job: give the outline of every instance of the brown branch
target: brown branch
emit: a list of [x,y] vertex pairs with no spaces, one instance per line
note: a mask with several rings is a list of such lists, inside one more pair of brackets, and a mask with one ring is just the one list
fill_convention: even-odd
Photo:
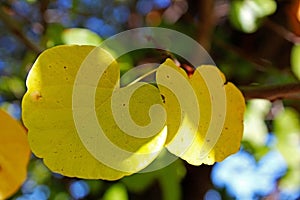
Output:
[[43,28],[43,33],[46,33],[47,27],[48,23],[47,25],[45,14],[48,8],[48,6],[50,2],[50,0],[42,0],[44,1],[40,1],[40,5],[39,9],[41,17],[41,22],[40,22]]
[[288,30],[282,26],[275,23],[270,20],[267,19],[264,24],[267,27],[282,37],[286,40],[295,44],[296,44],[300,43],[300,37],[295,34],[292,32]]
[[215,24],[214,23],[215,14],[214,9],[214,1],[212,0],[206,0],[204,1],[198,1],[198,12],[199,17],[198,28],[198,36],[197,41],[208,51],[210,50],[211,44],[211,39]]
[[223,41],[223,40],[216,37],[214,39],[214,44],[221,48],[225,51],[229,51],[246,60],[252,64],[256,69],[257,70],[262,71],[266,71],[267,69],[267,67],[271,66],[271,62],[260,58],[258,58],[253,55],[249,54],[249,52],[246,52],[242,49],[238,47],[231,44],[229,44]]
[[272,101],[280,99],[292,99],[299,100],[300,98],[300,83],[291,83],[293,84],[278,85],[262,86],[258,86],[240,87],[240,89],[244,96],[246,100],[258,98],[261,99],[266,99]]
[[24,35],[20,28],[21,27],[17,25],[17,21],[16,23],[8,14],[7,15],[5,10],[2,5],[0,8],[0,19],[4,24],[19,40],[26,46],[31,50],[36,53],[39,54],[42,50],[40,47],[35,44]]

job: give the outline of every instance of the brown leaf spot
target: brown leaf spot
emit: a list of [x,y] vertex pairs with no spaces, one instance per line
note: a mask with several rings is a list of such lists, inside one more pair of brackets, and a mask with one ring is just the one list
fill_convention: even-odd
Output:
[[39,91],[35,91],[30,94],[31,98],[32,101],[36,102],[40,100],[41,100],[42,96],[40,92]]

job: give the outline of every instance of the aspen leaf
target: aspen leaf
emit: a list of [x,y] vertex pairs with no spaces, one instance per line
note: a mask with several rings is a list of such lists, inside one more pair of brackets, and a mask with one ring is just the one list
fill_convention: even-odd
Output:
[[0,199],[6,199],[17,191],[26,178],[27,174],[27,165],[29,161],[30,155],[30,149],[27,141],[26,130],[15,120],[6,113],[0,109],[0,128],[1,126],[0,135]]
[[212,164],[217,161],[221,161],[231,154],[235,153],[239,150],[243,129],[243,116],[245,108],[244,98],[239,90],[231,83],[225,83],[225,77],[215,66],[202,66],[197,68],[190,79],[182,69],[178,68],[172,60],[169,59],[158,68],[156,80],[160,91],[165,100],[167,115],[168,137],[166,146],[170,152],[180,157],[193,165],[208,164]]
[[176,66],[172,60],[168,59],[157,69],[156,80],[158,87],[142,82],[135,82],[124,87],[120,87],[120,70],[119,66],[111,55],[103,49],[90,46],[63,45],[55,47],[45,51],[38,57],[27,78],[27,91],[22,101],[23,117],[24,124],[28,129],[29,142],[32,150],[38,157],[43,158],[46,165],[53,171],[67,176],[83,178],[115,180],[137,172],[145,168],[156,159],[165,146],[170,152],[194,165],[209,164],[222,160],[239,149],[243,128],[243,115],[245,107],[244,98],[238,89],[231,83],[226,83],[224,75],[214,66],[204,66],[198,67],[190,79],[184,71]]
[[[166,138],[166,129],[163,119],[153,119],[153,115],[165,116],[159,91],[156,87],[145,83],[139,83],[123,88],[119,88],[119,66],[110,55],[102,49],[91,46],[69,46],[65,45],[55,47],[44,51],[35,62],[27,78],[27,91],[22,101],[23,117],[24,124],[28,129],[29,142],[32,150],[38,157],[43,158],[46,165],[53,171],[66,176],[93,179],[115,180],[143,169],[155,159],[164,145]],[[142,132],[145,134],[138,137],[137,133],[150,128],[150,133]],[[93,92],[95,98],[89,98]],[[103,72],[103,66],[108,66]],[[99,73],[103,75],[98,77]]]

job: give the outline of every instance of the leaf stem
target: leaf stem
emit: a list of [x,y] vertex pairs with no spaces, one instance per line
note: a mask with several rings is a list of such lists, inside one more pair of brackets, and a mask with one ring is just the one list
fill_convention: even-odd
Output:
[[154,69],[144,74],[133,81],[126,86],[130,86],[138,82],[148,76],[154,73],[159,69],[157,68]]

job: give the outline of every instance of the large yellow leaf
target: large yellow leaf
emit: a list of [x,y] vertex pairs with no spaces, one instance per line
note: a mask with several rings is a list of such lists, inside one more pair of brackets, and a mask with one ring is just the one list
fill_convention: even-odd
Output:
[[0,109],[0,199],[6,199],[17,191],[26,178],[27,172],[27,165],[29,161],[30,155],[30,151],[29,146],[27,141],[26,130],[15,120],[6,113]]
[[239,90],[232,83],[225,83],[225,77],[216,67],[204,66],[197,68],[190,79],[184,71],[175,66],[174,62],[169,59],[157,69],[157,77],[158,88],[146,83],[140,82],[120,88],[119,82],[120,74],[118,65],[108,52],[102,49],[91,46],[69,46],[65,45],[52,48],[42,53],[36,61],[27,78],[27,90],[22,103],[24,125],[28,128],[28,135],[31,148],[37,156],[43,158],[46,165],[53,171],[67,176],[85,178],[115,180],[139,171],[148,166],[158,155],[165,146],[172,153],[195,165],[199,165],[203,163],[210,164],[222,160],[239,149],[243,128],[244,99]]
[[212,164],[217,161],[221,161],[231,154],[239,150],[243,129],[243,115],[245,107],[244,99],[240,91],[231,83],[225,83],[225,77],[215,66],[202,66],[197,68],[191,78],[188,78],[186,74],[182,69],[178,68],[172,60],[169,59],[160,66],[157,72],[156,79],[161,93],[164,98],[167,115],[168,136],[166,146],[170,152],[180,157],[193,165],[208,164]]
[[[32,150],[37,156],[43,158],[46,165],[53,171],[67,176],[85,178],[114,180],[136,172],[144,168],[154,160],[162,149],[166,139],[166,130],[164,122],[165,114],[162,108],[162,102],[158,89],[150,84],[139,83],[123,88],[119,88],[119,67],[110,55],[104,50],[90,46],[60,46],[49,49],[43,52],[36,61],[27,78],[27,90],[22,103],[24,125],[28,128],[29,142]],[[159,119],[153,118],[158,115],[162,117]]]

